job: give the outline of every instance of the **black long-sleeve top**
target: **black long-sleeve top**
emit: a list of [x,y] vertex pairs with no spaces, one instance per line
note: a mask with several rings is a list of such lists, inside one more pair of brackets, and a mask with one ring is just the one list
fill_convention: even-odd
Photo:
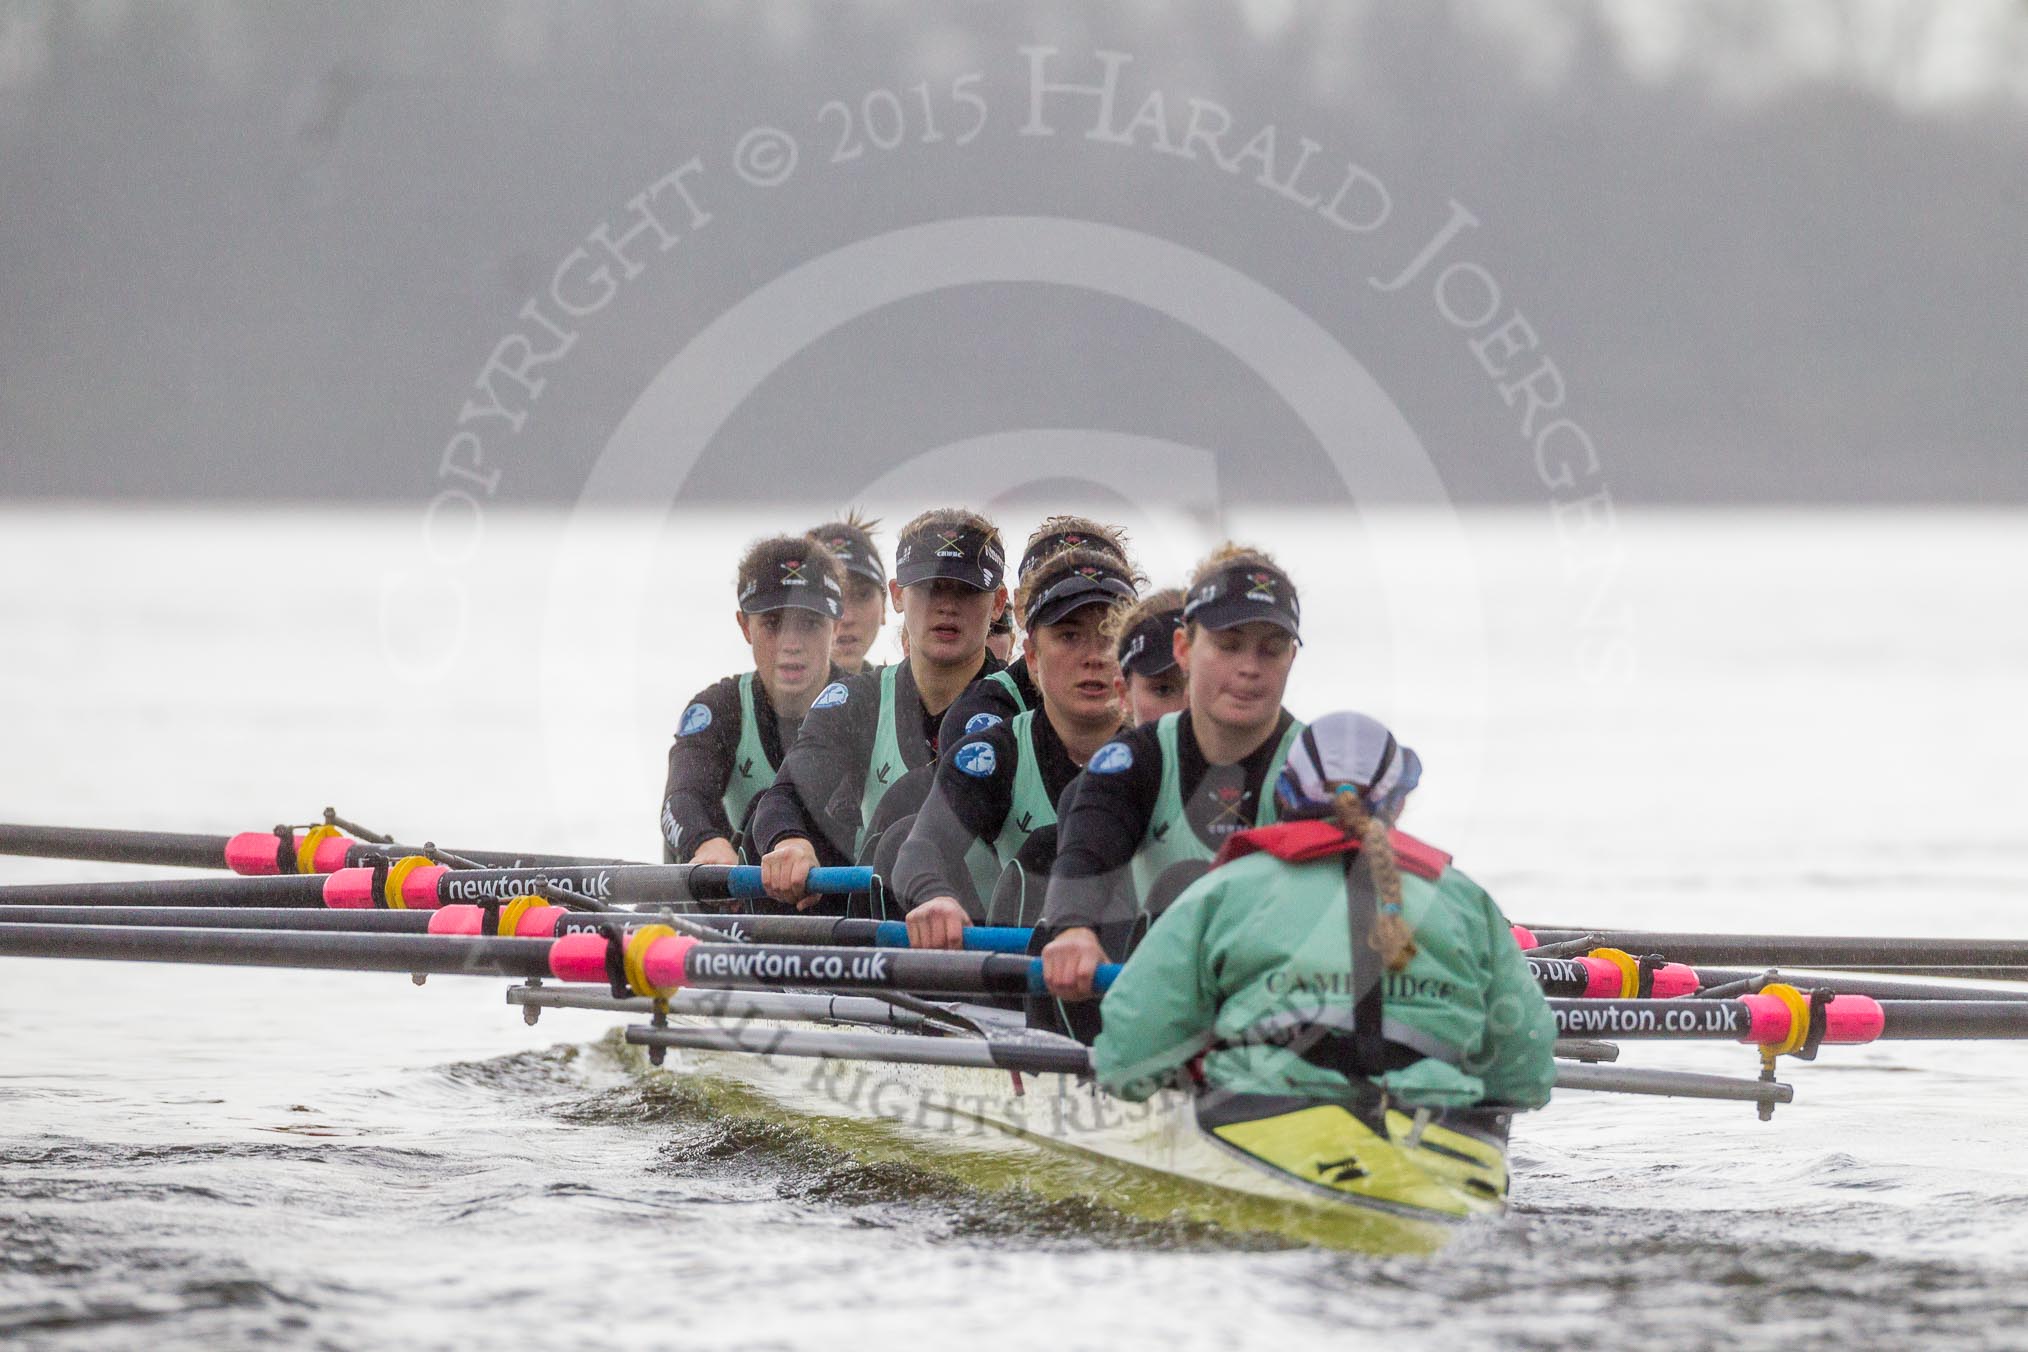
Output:
[[[832,697],[830,686],[817,699],[781,764],[774,782],[758,799],[750,832],[758,853],[770,851],[784,839],[795,835],[811,840],[822,864],[851,864],[861,823],[860,805],[876,739],[882,674],[877,668],[842,679],[843,699]],[[908,663],[902,662],[897,672],[893,712],[897,743],[907,770],[936,759],[943,710],[932,712],[925,708]],[[983,656],[980,675],[1002,668],[989,652]]]
[[951,746],[969,732],[975,732],[992,725],[986,716],[1005,722],[1027,709],[1041,708],[1041,697],[1024,655],[1002,668],[1015,683],[1020,693],[1020,703],[1010,697],[1001,681],[975,680],[943,714],[940,738],[941,746]]
[[[992,841],[1000,834],[1013,807],[1020,746],[1009,719],[954,739],[947,733],[931,790],[898,857],[888,889],[909,909],[937,895],[964,898],[969,890],[957,884],[967,871],[965,855],[974,840]],[[1031,742],[1050,802],[1061,803],[1065,789],[1081,772],[1045,713],[1037,713],[1031,724]],[[971,769],[960,768],[955,759],[962,749],[976,744],[991,747],[990,759],[967,753]],[[994,767],[983,776],[975,770],[982,763]],[[971,918],[983,922],[983,910]]]
[[[665,860],[686,863],[700,844],[718,837],[737,843],[741,823],[730,821],[722,802],[738,756],[743,727],[738,674],[724,678],[699,692],[684,709],[684,727],[699,717],[692,711],[700,705],[707,713],[702,726],[688,733],[679,730],[670,747],[661,818]],[[782,719],[773,705],[764,683],[756,677],[751,684],[759,744],[769,763],[779,766],[801,723]],[[841,674],[834,666],[828,679],[838,680]]]
[[[1058,850],[1047,893],[1044,923],[1057,930],[1132,922],[1137,900],[1122,878],[1148,830],[1161,786],[1164,766],[1156,725],[1150,722],[1118,738],[1131,754],[1128,758],[1095,756],[1095,763],[1126,762],[1111,773],[1086,773],[1079,779],[1058,832]],[[1262,744],[1235,766],[1213,767],[1205,759],[1192,730],[1190,712],[1181,713],[1177,730],[1179,789],[1185,807],[1184,822],[1213,851],[1227,834],[1251,826],[1262,794],[1274,792],[1266,777],[1293,718],[1285,709]]]

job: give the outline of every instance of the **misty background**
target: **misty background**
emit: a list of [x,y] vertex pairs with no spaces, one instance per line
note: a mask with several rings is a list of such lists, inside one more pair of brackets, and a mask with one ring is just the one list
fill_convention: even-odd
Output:
[[[692,159],[703,227],[665,195],[665,219],[684,235],[582,324],[517,423],[482,418],[487,495],[499,503],[572,501],[640,391],[713,319],[797,266],[887,230],[978,215],[1052,216],[1123,226],[1204,254],[1267,286],[1341,341],[1395,402],[1458,502],[1541,502],[1548,492],[1510,405],[1423,285],[1378,293],[1462,203],[1480,223],[1457,241],[1540,337],[1619,503],[2028,501],[2028,234],[2028,7],[2012,1],[1384,5],[546,4],[277,6],[240,0],[9,2],[0,7],[0,495],[21,499],[429,500],[489,356],[591,231],[624,228],[628,201]],[[951,443],[1022,428],[1099,428],[1214,450],[1227,500],[1315,501],[1345,494],[1305,427],[1229,355],[1156,313],[1070,287],[960,286],[863,316],[793,356],[741,405],[682,487],[694,499],[844,498],[902,461]],[[1091,140],[1092,99],[1052,100],[1053,136],[1023,136],[1033,71],[1023,46],[1056,47],[1061,79],[1095,81],[1103,52],[1124,52],[1116,127],[1156,91],[1178,136],[1193,98],[1230,111],[1229,153],[1272,123],[1282,174],[1307,136],[1320,190],[1350,161],[1386,185],[1390,220],[1357,235],[1210,161]],[[765,125],[797,139],[794,174],[762,189],[733,169],[740,138]],[[956,146],[972,115],[960,87],[987,111],[974,140]]]

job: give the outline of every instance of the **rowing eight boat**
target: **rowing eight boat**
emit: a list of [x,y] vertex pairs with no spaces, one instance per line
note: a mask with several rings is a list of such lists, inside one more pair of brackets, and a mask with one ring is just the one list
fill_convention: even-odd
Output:
[[[1043,1159],[1106,1163],[1103,1194],[1109,1207],[1153,1219],[1184,1216],[1237,1232],[1266,1232],[1295,1241],[1370,1252],[1428,1253],[1443,1245],[1461,1222],[1504,1210],[1509,1113],[1482,1109],[1416,1113],[1374,1101],[1352,1107],[1164,1089],[1140,1104],[1107,1095],[1085,1073],[1087,1050],[1067,1037],[1025,1029],[1009,1011],[972,1005],[944,1006],[979,1030],[970,1036],[939,1033],[919,1017],[864,998],[723,991],[678,996],[665,1021],[627,1030],[626,1041],[658,1051],[676,1050],[679,1073],[738,1086],[787,1111],[876,1123],[911,1146],[969,1157],[994,1156],[1004,1177],[1017,1183]],[[650,1010],[649,1003],[548,987],[512,987],[508,998],[533,1014],[543,1007]],[[812,1021],[846,1026],[853,1031],[810,1031]]]

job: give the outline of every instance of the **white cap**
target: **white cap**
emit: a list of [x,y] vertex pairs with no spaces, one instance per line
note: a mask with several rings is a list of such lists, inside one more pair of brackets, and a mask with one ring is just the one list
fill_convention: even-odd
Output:
[[1333,797],[1332,784],[1350,783],[1360,786],[1360,797],[1376,815],[1392,815],[1420,781],[1421,763],[1413,749],[1400,745],[1386,726],[1365,714],[1349,711],[1326,714],[1307,726],[1292,747],[1275,789],[1284,816],[1316,816],[1328,813]]

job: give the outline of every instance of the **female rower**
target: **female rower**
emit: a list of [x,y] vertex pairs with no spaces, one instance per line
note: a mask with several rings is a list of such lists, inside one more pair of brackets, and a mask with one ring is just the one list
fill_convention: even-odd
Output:
[[908,646],[905,661],[833,682],[819,693],[773,784],[756,803],[753,836],[762,857],[763,885],[772,897],[808,909],[814,901],[804,891],[808,870],[820,862],[840,864],[859,858],[883,796],[906,771],[935,761],[942,715],[978,676],[1001,669],[984,647],[989,622],[1007,603],[1003,549],[997,531],[986,518],[965,509],[938,509],[916,517],[901,532],[889,596],[902,618]]
[[1188,888],[1154,925],[1104,999],[1104,1026],[1092,1054],[1103,1087],[1128,1099],[1144,1099],[1179,1068],[1208,1049],[1202,1076],[1221,1094],[1212,1128],[1288,1113],[1288,1099],[1370,1102],[1380,1091],[1409,1107],[1452,1108],[1486,1103],[1533,1109],[1547,1102],[1553,1081],[1554,1018],[1499,909],[1442,851],[1390,829],[1420,774],[1416,757],[1376,721],[1359,714],[1337,712],[1306,728],[1276,784],[1283,824],[1246,831],[1226,841],[1210,874]]
[[1302,725],[1280,706],[1298,645],[1299,605],[1294,585],[1268,555],[1256,549],[1227,544],[1203,561],[1193,575],[1172,651],[1188,682],[1188,707],[1126,734],[1093,754],[1061,824],[1042,927],[1051,935],[1042,953],[1046,983],[1058,999],[1089,999],[1091,976],[1108,951],[1125,956],[1140,926],[1201,873],[1228,836],[1278,819],[1272,786]]
[[987,647],[993,656],[1004,664],[1011,660],[1016,639],[1010,606],[993,620],[988,631]]
[[[1121,727],[1116,658],[1108,621],[1135,593],[1129,569],[1109,552],[1070,547],[1031,568],[1016,598],[1027,637],[1023,653],[1041,694],[1040,705],[947,744],[938,763],[933,787],[901,846],[888,885],[906,909],[911,947],[961,948],[964,925],[987,920],[985,901],[972,877],[968,855],[982,846],[991,851],[990,876],[999,877],[1007,870],[1045,880],[1053,849],[1058,799],[1097,749],[1117,736]],[[1011,892],[1010,914],[991,916],[991,924],[1029,925],[1022,889]],[[1042,856],[1028,847],[1043,839]]]
[[863,518],[854,510],[840,520],[819,525],[807,533],[831,551],[843,570],[843,614],[837,624],[831,660],[846,674],[856,674],[864,667],[868,654],[883,625],[888,596],[886,569],[871,533],[880,524],[877,519]]
[[[1004,670],[981,680],[952,704],[942,736],[945,745],[953,744],[959,737],[1010,719],[1039,703],[1040,697],[1025,657],[1014,659]],[[1110,555],[1123,571],[1132,572],[1123,531],[1087,517],[1061,514],[1046,518],[1029,537],[1016,571],[1016,583],[1025,582],[1036,567],[1056,554],[1069,549],[1091,550]]]
[[1147,595],[1131,607],[1116,612],[1119,695],[1129,723],[1136,727],[1156,721],[1165,714],[1179,712],[1187,707],[1187,679],[1175,656],[1174,634],[1182,628],[1183,590],[1169,587]]
[[834,630],[843,608],[841,571],[831,554],[808,537],[776,537],[755,542],[743,555],[736,568],[737,623],[752,652],[753,670],[723,679],[699,693],[685,709],[669,754],[662,818],[665,860],[729,865],[740,861],[741,834],[751,802],[770,784],[818,690],[837,675],[831,664]]
[[[972,685],[945,712],[938,743],[947,748],[968,735],[1004,723],[1041,702],[1025,657],[1017,656],[1006,669],[990,672]],[[1016,572],[1016,582],[1026,579],[1039,564],[1065,549],[1089,549],[1111,555],[1122,570],[1132,573],[1125,552],[1125,535],[1118,529],[1079,515],[1055,515],[1044,520],[1029,537]],[[876,852],[860,861],[872,865],[884,880],[897,864],[899,850],[929,793],[937,768],[934,760],[909,772],[883,798],[879,814],[869,826],[869,838],[876,838]],[[973,852],[970,894],[980,900],[994,887],[996,867],[987,850]],[[987,646],[1003,662],[1011,646],[996,646],[991,629]],[[884,904],[876,909],[880,918],[889,918]],[[1007,635],[1009,645],[1012,637],[1010,622]],[[901,636],[906,651],[907,634]]]

